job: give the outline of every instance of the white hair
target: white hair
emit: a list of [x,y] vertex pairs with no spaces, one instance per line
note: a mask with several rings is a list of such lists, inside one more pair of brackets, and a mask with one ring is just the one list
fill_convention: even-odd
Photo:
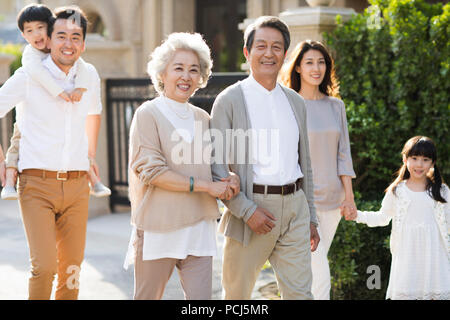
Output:
[[212,65],[212,61],[210,53],[210,49],[202,37],[199,33],[171,33],[163,43],[152,52],[147,67],[147,71],[157,92],[161,94],[164,89],[164,85],[161,79],[161,75],[164,71],[177,50],[189,50],[193,52],[198,56],[200,67],[200,73],[201,79],[199,83],[199,88],[205,88],[211,73]]

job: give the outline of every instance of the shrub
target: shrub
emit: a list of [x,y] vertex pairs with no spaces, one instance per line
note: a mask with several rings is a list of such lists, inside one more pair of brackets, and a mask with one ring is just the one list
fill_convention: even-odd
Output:
[[13,74],[21,65],[22,51],[22,47],[21,45],[8,43],[9,44],[4,44],[0,42],[0,53],[9,54],[13,55],[17,58],[11,63],[10,68],[10,73]]
[[[346,105],[353,160],[357,178],[354,182],[354,189],[358,191],[358,209],[378,209],[385,189],[393,179],[393,174],[401,165],[400,153],[404,143],[412,136],[424,135],[434,139],[438,150],[438,160],[444,179],[448,181],[450,173],[449,105],[450,79],[450,45],[449,41],[450,27],[450,4],[429,4],[421,0],[369,0],[371,5],[363,14],[355,15],[345,24],[338,16],[338,27],[332,32],[324,35],[326,43],[334,53],[337,73],[340,83],[340,93]],[[371,228],[343,220],[339,227],[329,255],[332,278],[332,294],[334,299],[384,299],[389,272],[390,256],[387,239],[391,227]],[[367,290],[366,281],[369,276],[366,272],[368,265],[380,265],[382,276],[382,290]]]
[[[375,228],[369,228],[364,225],[342,219],[339,225],[328,256],[330,261],[331,285],[331,298],[348,300],[355,299],[384,299],[388,283],[391,258],[389,248],[389,242],[390,226]],[[368,267],[373,265],[380,267],[380,275],[381,285],[379,289],[369,289],[367,285],[367,280],[373,274],[368,272]],[[360,194],[356,193],[357,200],[356,201],[358,209],[368,211],[377,211],[380,207],[380,201],[368,201],[364,202],[360,201]]]

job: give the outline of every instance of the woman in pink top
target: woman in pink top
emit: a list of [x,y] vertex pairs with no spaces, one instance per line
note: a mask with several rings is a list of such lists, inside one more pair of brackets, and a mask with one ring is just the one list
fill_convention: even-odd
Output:
[[355,177],[352,161],[344,102],[338,98],[338,86],[334,72],[333,61],[326,48],[319,42],[308,40],[298,44],[292,53],[288,62],[281,73],[281,79],[284,84],[299,93],[305,100],[307,111],[307,119],[309,143],[314,186],[314,197],[319,223],[319,232],[321,240],[316,251],[312,253],[312,269],[313,277],[312,292],[315,299],[326,300],[330,299],[330,273],[327,255],[341,217],[341,211],[345,210],[356,213],[351,179]]

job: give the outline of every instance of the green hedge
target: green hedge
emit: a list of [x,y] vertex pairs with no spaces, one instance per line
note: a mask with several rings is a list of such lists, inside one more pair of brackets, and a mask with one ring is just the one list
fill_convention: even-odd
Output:
[[[438,151],[438,161],[445,180],[450,178],[450,141],[449,137],[450,117],[449,93],[450,89],[450,45],[449,41],[450,27],[450,4],[429,4],[421,0],[369,0],[371,6],[362,14],[354,15],[346,24],[338,17],[338,27],[332,32],[325,35],[325,41],[334,54],[337,74],[340,81],[340,93],[346,105],[354,165],[357,177],[354,181],[354,188],[358,193],[357,208],[375,210],[379,208],[384,190],[390,183],[401,163],[400,153],[404,143],[412,136],[423,135],[431,137],[436,143]],[[391,228],[372,228],[352,222],[342,221],[339,227],[329,255],[332,277],[332,297],[336,299],[383,299],[389,275],[390,255],[387,239]],[[382,290],[369,290],[366,286],[366,280],[370,275],[366,273],[367,267],[375,264],[381,268]]]
[[11,75],[21,66],[22,50],[22,45],[8,43],[6,44],[2,44],[4,43],[0,42],[0,53],[9,54],[16,56],[16,59],[11,63],[10,67],[10,71]]

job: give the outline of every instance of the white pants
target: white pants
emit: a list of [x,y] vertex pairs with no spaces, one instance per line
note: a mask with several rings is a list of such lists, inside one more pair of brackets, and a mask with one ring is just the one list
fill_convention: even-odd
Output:
[[329,265],[327,255],[329,250],[340,220],[341,219],[340,208],[329,211],[316,211],[319,224],[318,229],[320,237],[320,241],[316,251],[312,252],[311,258],[312,268],[312,293],[315,300],[329,300],[330,298],[331,281]]

